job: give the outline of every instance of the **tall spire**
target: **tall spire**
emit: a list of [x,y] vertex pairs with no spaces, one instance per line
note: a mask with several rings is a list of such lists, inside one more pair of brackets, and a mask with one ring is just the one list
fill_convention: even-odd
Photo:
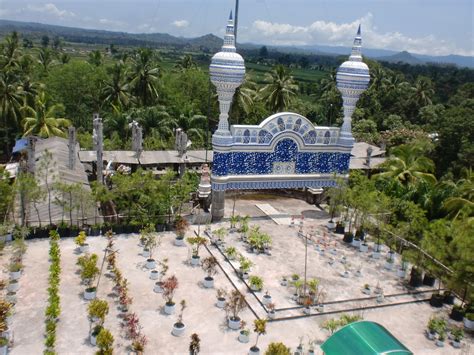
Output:
[[234,27],[234,22],[232,18],[232,11],[230,11],[230,13],[228,21],[226,28],[226,33],[224,37],[224,43],[222,47],[222,51],[227,52],[235,52],[236,50],[235,44]]
[[356,104],[360,96],[367,89],[370,79],[369,70],[367,65],[362,61],[361,48],[362,41],[361,38],[361,29],[359,24],[359,27],[353,43],[352,51],[348,61],[344,62],[338,69],[336,77],[337,87],[342,94],[344,114],[343,124],[340,131],[339,140],[339,144],[350,147],[354,144],[354,139],[352,135],[351,118],[356,106]]
[[361,25],[359,24],[358,30],[355,38],[353,43],[352,50],[351,54],[349,58],[350,61],[362,61],[361,46],[362,46],[361,29]]
[[217,145],[223,145],[232,144],[233,139],[229,130],[228,115],[230,107],[236,88],[240,86],[244,79],[245,71],[244,60],[236,51],[235,45],[234,28],[234,24],[231,11],[226,28],[226,33],[224,37],[224,43],[220,52],[216,53],[211,60],[210,71],[211,82],[216,86],[220,109],[218,128],[213,136],[214,151]]

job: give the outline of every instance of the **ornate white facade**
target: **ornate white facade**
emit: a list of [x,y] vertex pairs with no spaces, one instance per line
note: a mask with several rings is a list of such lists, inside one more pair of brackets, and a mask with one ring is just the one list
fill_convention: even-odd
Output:
[[344,112],[344,122],[341,128],[316,126],[306,118],[296,113],[284,112],[270,116],[259,125],[235,125],[229,128],[228,119],[229,108],[236,88],[243,82],[245,71],[243,58],[235,52],[233,18],[229,18],[222,50],[214,56],[210,67],[211,81],[216,86],[220,105],[219,125],[213,136],[213,146],[214,154],[211,180],[213,195],[212,212],[214,220],[221,218],[224,213],[224,191],[231,189],[274,189],[283,188],[326,187],[336,185],[336,177],[346,177],[349,170],[350,153],[354,142],[351,131],[351,117],[360,94],[367,88],[370,77],[367,66],[362,61],[360,27],[355,38],[351,56],[340,67],[337,73],[337,87],[342,93]]

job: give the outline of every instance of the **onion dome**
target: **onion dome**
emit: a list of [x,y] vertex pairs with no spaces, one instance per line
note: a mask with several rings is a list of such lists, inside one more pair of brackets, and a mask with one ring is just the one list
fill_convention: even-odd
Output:
[[210,71],[211,82],[215,85],[218,96],[220,111],[218,127],[213,136],[213,141],[214,149],[216,149],[216,145],[227,145],[232,144],[232,137],[229,130],[228,115],[230,107],[236,88],[242,84],[245,76],[245,69],[243,57],[236,52],[234,30],[234,24],[231,11],[229,18],[224,39],[224,43],[220,52],[216,53],[211,60]]
[[244,79],[245,73],[244,59],[236,52],[234,30],[234,22],[232,18],[232,13],[231,11],[229,18],[224,39],[224,43],[220,52],[216,53],[211,60],[210,71],[211,81],[216,87],[219,94],[219,89],[224,90],[234,90],[241,85]]
[[362,61],[361,48],[362,39],[361,38],[361,28],[360,24],[354,41],[351,54],[348,61],[346,61],[338,68],[336,77],[337,87],[342,94],[344,113],[344,122],[341,131],[340,140],[342,144],[348,145],[352,145],[354,141],[351,131],[351,117],[360,96],[367,88],[370,80],[369,69],[367,65]]

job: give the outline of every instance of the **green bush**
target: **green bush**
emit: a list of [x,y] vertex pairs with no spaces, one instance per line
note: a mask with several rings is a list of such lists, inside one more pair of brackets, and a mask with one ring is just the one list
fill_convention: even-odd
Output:
[[291,355],[291,352],[289,348],[284,344],[280,342],[271,342],[265,352],[265,355]]

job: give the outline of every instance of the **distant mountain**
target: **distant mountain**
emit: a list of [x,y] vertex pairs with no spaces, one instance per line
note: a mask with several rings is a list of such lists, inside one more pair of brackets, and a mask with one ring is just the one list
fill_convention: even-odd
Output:
[[68,42],[96,44],[113,44],[117,45],[169,47],[182,48],[194,48],[212,52],[216,51],[222,46],[223,40],[215,35],[211,34],[195,38],[189,38],[177,37],[164,33],[153,33],[149,34],[145,33],[138,34],[100,30],[85,29],[43,24],[38,23],[24,22],[5,20],[0,20],[0,36],[3,36],[13,31],[16,31],[32,38],[40,38],[45,34],[51,37],[58,36]]
[[410,64],[415,65],[424,63],[425,62],[417,58],[408,52],[406,51],[402,51],[402,52],[389,56],[387,56],[376,58],[377,60],[382,61],[388,62],[395,63],[401,62]]
[[[130,46],[140,46],[163,47],[196,49],[211,53],[216,51],[222,46],[223,40],[213,34],[209,34],[195,38],[186,38],[173,36],[165,33],[144,33],[138,34],[100,30],[86,29],[17,21],[0,20],[0,38],[13,30],[33,38],[39,38],[45,34],[51,37],[58,36],[69,42],[96,44],[112,44]],[[462,67],[474,68],[474,57],[457,55],[439,56],[431,56],[381,49],[363,48],[363,55],[373,59],[391,62],[403,62],[411,64],[424,64],[428,63],[445,64],[455,64]],[[304,46],[275,46],[267,45],[268,48],[284,52],[296,52],[330,56],[349,55],[351,47],[318,45]],[[241,49],[258,49],[263,44],[248,43],[238,44]]]

